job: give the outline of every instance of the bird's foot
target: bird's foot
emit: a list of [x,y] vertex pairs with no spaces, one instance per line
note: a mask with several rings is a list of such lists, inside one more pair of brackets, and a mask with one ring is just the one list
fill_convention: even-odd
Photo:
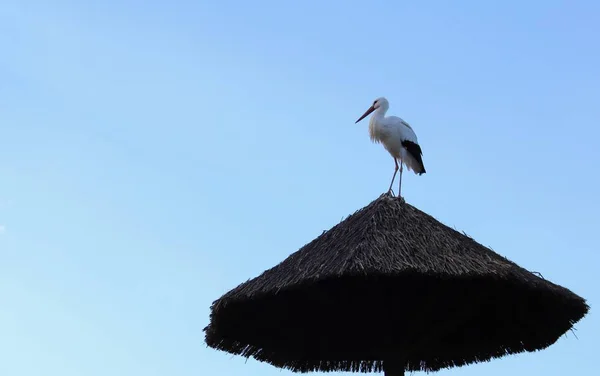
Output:
[[395,196],[395,194],[393,190],[393,189],[390,188],[387,193],[389,195],[393,197]]

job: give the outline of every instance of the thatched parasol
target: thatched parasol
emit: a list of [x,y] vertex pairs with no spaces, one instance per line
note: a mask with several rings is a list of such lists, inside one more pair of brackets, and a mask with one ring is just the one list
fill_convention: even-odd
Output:
[[430,371],[484,361],[510,354],[543,349],[552,344],[586,314],[589,308],[583,298],[526,270],[399,199],[384,194],[294,253],[278,265],[233,289],[214,302],[211,308],[211,323],[205,328],[207,344],[214,348],[249,357],[298,372],[321,371],[344,371],[367,372],[385,370],[386,374],[402,375],[405,369]]

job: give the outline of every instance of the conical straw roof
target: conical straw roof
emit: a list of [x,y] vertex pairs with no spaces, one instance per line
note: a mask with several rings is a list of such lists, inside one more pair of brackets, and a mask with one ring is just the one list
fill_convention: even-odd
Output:
[[272,268],[233,289],[214,302],[211,308],[211,322],[205,330],[208,346],[299,372],[318,371],[382,371],[383,362],[400,364],[407,370],[434,371],[526,351],[540,350],[552,344],[586,314],[589,308],[583,298],[524,269],[398,198],[382,195]]

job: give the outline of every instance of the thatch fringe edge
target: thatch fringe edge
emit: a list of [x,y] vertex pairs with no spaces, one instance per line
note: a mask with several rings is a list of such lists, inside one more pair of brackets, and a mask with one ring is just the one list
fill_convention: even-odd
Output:
[[[309,362],[308,366],[306,360],[288,361],[277,362],[272,360],[272,354],[267,350],[250,345],[246,345],[236,341],[224,340],[217,341],[219,342],[209,344],[209,347],[232,354],[241,356],[247,358],[253,358],[258,361],[267,363],[279,368],[301,373],[316,372],[347,372],[362,373],[383,372],[383,360],[337,361],[326,361],[328,360]],[[505,356],[519,354],[525,352],[531,353],[540,351],[552,345],[554,342],[548,343],[542,348],[531,350],[524,348],[503,348],[495,354],[490,357],[484,359],[476,357],[460,361],[444,362],[444,367],[433,369],[427,368],[422,364],[414,364],[408,363],[406,367],[406,371],[413,371],[436,372],[443,368],[450,369],[470,364],[485,363],[501,358]]]

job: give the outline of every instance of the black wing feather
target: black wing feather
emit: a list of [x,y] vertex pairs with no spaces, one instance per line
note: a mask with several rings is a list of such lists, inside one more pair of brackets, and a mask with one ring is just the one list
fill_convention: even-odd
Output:
[[420,175],[426,172],[423,162],[422,157],[422,151],[419,145],[418,144],[411,141],[406,140],[401,142],[402,145],[408,152],[418,163],[420,167],[420,171],[415,171],[416,173]]

